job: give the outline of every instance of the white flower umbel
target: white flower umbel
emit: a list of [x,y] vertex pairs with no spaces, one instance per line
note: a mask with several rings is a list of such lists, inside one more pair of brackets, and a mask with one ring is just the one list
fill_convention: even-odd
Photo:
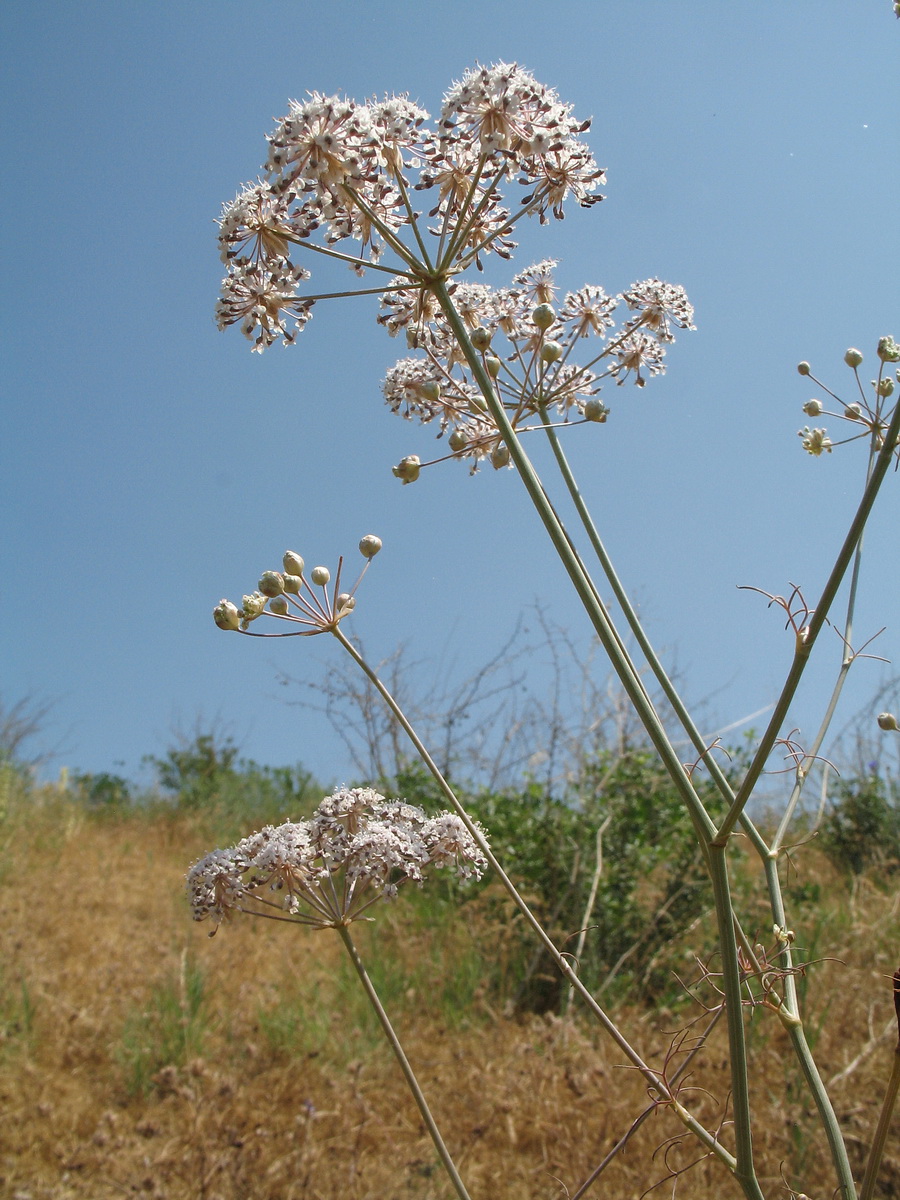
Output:
[[[187,890],[195,921],[213,920],[212,936],[220,924],[240,912],[320,928],[334,928],[341,937],[368,998],[396,1056],[437,1151],[460,1200],[470,1199],[452,1160],[405,1053],[362,962],[348,927],[379,900],[393,898],[402,884],[411,880],[421,885],[427,867],[454,869],[461,880],[481,878],[488,861],[474,838],[455,814],[445,812],[429,817],[417,806],[385,798],[372,789],[340,789],[324,799],[310,820],[265,827],[229,849],[211,851],[192,866],[187,874]],[[482,842],[485,832],[477,827]]]
[[405,881],[423,882],[426,867],[450,867],[462,879],[480,879],[486,866],[485,856],[456,814],[445,812],[429,817],[418,806],[388,800],[372,789],[340,789],[324,799],[309,820],[267,826],[228,849],[215,849],[195,863],[188,872],[187,885],[194,920],[211,919],[216,927],[237,912],[284,919],[319,927],[348,925],[379,899],[394,897]]

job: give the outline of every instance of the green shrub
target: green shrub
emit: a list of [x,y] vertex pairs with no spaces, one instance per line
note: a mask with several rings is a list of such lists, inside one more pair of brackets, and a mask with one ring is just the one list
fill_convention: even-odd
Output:
[[874,773],[841,781],[823,824],[821,838],[823,849],[838,867],[858,876],[870,866],[879,865],[892,872],[900,868],[900,810],[895,782]]

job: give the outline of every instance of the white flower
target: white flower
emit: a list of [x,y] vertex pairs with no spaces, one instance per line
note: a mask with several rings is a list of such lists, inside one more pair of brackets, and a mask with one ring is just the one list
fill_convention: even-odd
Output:
[[825,429],[804,427],[797,435],[801,437],[803,447],[808,453],[814,456],[819,456],[824,452],[831,453],[833,444]]

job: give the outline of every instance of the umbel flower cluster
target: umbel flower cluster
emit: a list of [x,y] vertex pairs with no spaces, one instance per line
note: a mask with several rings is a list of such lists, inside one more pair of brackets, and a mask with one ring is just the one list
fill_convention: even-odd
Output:
[[[674,341],[674,328],[693,329],[693,310],[682,288],[654,278],[635,284],[624,293],[611,297],[600,286],[590,285],[566,294],[556,308],[555,260],[543,260],[515,276],[511,287],[494,289],[479,283],[460,282],[449,291],[468,332],[468,338],[491,382],[493,392],[517,432],[525,432],[547,422],[551,410],[568,422],[573,418],[604,424],[610,410],[598,397],[604,379],[621,384],[631,375],[638,386],[664,371],[665,344]],[[388,371],[382,390],[389,408],[407,418],[439,423],[439,436],[447,432],[450,457],[473,459],[473,469],[487,457],[497,469],[509,463],[509,456],[479,385],[443,312],[434,304],[422,306],[420,294],[406,287],[384,296],[379,320],[393,336],[404,329],[408,344],[420,354],[402,359]],[[416,477],[418,460],[407,459],[393,471],[407,483]],[[613,336],[614,311],[623,304],[629,315]],[[574,360],[582,339],[592,339],[583,363]]]
[[[490,253],[509,259],[516,245],[511,236],[517,222],[527,216],[562,218],[568,201],[590,208],[605,177],[582,138],[591,125],[517,64],[473,68],[446,93],[437,121],[403,95],[363,103],[315,93],[292,105],[268,139],[267,178],[246,186],[221,211],[219,239],[221,255],[228,268],[216,314],[220,329],[237,323],[259,352],[280,340],[290,345],[308,322],[316,300],[365,293],[381,294],[379,320],[392,336],[401,333],[418,357],[404,358],[387,375],[383,392],[392,411],[436,424],[448,437],[450,456],[502,466],[510,460],[491,405],[502,404],[514,430],[524,431],[551,410],[564,418],[603,423],[609,411],[597,396],[604,378],[638,383],[663,371],[665,347],[676,328],[693,329],[693,312],[682,288],[650,278],[613,297],[593,284],[566,294],[555,310],[554,261],[544,261],[515,276],[511,287],[493,289],[457,278]],[[369,269],[389,275],[384,287],[318,294],[305,288],[311,271],[294,260],[297,253],[341,260],[361,276]],[[393,470],[407,484],[418,476],[421,461],[412,455]],[[574,350],[583,337],[596,339],[586,361],[576,365]],[[613,311],[623,304],[628,315],[615,335]],[[420,196],[429,202],[425,214],[414,206]]]
[[[837,409],[828,409],[821,399],[814,397],[803,405],[803,413],[812,418],[825,416],[848,423],[853,431],[836,443],[832,440],[825,428],[806,426],[798,432],[804,449],[811,455],[818,457],[825,453],[831,453],[833,447],[866,438],[873,453],[882,449],[885,435],[895,413],[895,402],[890,402],[895,390],[895,380],[900,384],[900,369],[896,369],[893,378],[888,374],[890,366],[900,362],[900,345],[890,336],[880,338],[877,345],[878,377],[870,380],[868,390],[860,378],[859,369],[863,362],[863,354],[856,348],[847,349],[843,360],[853,371],[858,399],[845,403],[830,389],[813,375],[808,362],[798,363],[798,373],[811,379],[837,404]],[[894,448],[900,460],[900,444]]]
[[[364,568],[349,591],[341,591],[343,561],[341,557],[330,591],[331,573],[327,567],[315,566],[307,576],[303,558],[294,551],[286,551],[283,557],[283,571],[267,570],[259,578],[257,590],[244,596],[241,607],[224,598],[213,609],[214,622],[220,629],[248,633],[250,624],[263,614],[276,617],[300,627],[290,631],[294,635],[310,636],[335,630],[343,618],[353,611],[356,603],[355,594],[372,559],[382,548],[382,539],[370,534],[359,540],[359,551],[366,560]],[[251,636],[290,636],[290,634],[253,634]]]
[[395,897],[400,885],[411,880],[421,885],[426,867],[450,868],[463,880],[481,878],[487,860],[458,815],[445,811],[428,817],[420,807],[387,799],[371,788],[340,789],[323,800],[309,820],[264,827],[230,848],[213,850],[191,866],[187,876],[187,889],[194,920],[212,919],[216,927],[239,911],[320,927],[347,926],[379,900]]

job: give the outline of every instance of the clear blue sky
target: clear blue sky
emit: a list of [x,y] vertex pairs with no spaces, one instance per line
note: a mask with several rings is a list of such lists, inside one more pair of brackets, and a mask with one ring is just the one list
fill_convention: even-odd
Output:
[[[58,767],[137,774],[142,754],[162,752],[176,728],[219,719],[250,757],[272,764],[302,761],[328,781],[348,774],[348,756],[323,719],[286,706],[278,668],[315,684],[340,653],[326,638],[267,643],[220,634],[209,614],[221,595],[238,599],[288,546],[328,565],[370,531],[385,540],[351,622],[377,658],[405,639],[419,658],[448,653],[463,674],[499,648],[522,610],[535,603],[579,636],[585,624],[512,473],[440,467],[405,489],[389,473],[400,456],[431,451],[423,431],[390,415],[381,401],[380,379],[402,350],[374,324],[374,301],[322,306],[296,346],[253,356],[237,332],[218,333],[211,318],[220,275],[213,220],[240,184],[258,173],[273,120],[308,89],[357,97],[403,91],[434,113],[446,87],[474,62],[519,61],[595,121],[588,139],[609,176],[604,204],[528,234],[512,269],[556,256],[564,287],[600,282],[612,293],[652,274],[684,285],[696,308],[697,333],[680,335],[663,381],[617,391],[609,424],[574,431],[567,445],[610,548],[657,641],[677,661],[689,697],[710,697],[711,718],[723,726],[773,701],[791,648],[775,615],[738,583],[782,592],[791,580],[816,595],[858,492],[863,464],[858,452],[811,460],[795,436],[812,390],[794,371],[801,357],[844,388],[843,349],[858,344],[871,364],[876,338],[899,331],[897,220],[900,27],[887,0],[767,0],[751,5],[653,0],[453,4],[245,2],[34,3],[3,6],[4,308],[0,485],[4,510],[2,696],[8,705],[26,694],[57,702],[40,749],[62,743]],[[860,638],[887,624],[879,652],[899,659],[897,485],[893,479],[869,534]],[[815,677],[794,718],[808,732],[838,655],[836,641],[829,670]],[[861,663],[848,712],[873,692],[888,669]]]

